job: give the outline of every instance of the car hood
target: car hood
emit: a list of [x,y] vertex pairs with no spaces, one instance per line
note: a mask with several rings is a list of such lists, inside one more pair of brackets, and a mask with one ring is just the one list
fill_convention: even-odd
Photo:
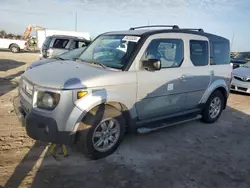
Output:
[[57,61],[56,59],[48,58],[47,59],[43,59],[38,61],[33,62],[28,68],[33,68],[41,65],[45,65],[44,64],[52,62]]
[[[48,88],[59,89],[75,89],[95,87],[101,86],[118,84],[127,82],[135,82],[131,78],[121,77],[121,71],[117,70],[109,69],[105,69],[97,65],[91,65],[83,62],[67,61],[57,61],[49,63],[42,66],[37,67],[34,69],[30,69],[26,71],[23,75],[29,81],[36,85]],[[115,75],[117,79],[113,79]]]
[[250,78],[250,68],[240,67],[239,68],[233,69],[232,73],[236,75],[237,75]]
[[247,60],[236,58],[235,59],[231,59],[231,62],[234,63],[241,63],[239,64],[243,63],[246,63],[247,61]]

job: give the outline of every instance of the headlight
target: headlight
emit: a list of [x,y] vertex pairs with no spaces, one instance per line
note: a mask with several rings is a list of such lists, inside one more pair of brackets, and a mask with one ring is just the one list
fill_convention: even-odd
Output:
[[51,92],[43,91],[39,91],[37,95],[37,107],[42,109],[51,110],[56,109],[54,108],[58,105],[60,98],[60,94]]

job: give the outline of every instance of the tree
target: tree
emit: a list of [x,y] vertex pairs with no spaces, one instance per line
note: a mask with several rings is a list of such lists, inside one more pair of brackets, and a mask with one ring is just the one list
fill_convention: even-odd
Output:
[[11,39],[15,36],[11,33],[8,33],[7,36],[7,38]]
[[4,38],[5,36],[6,38],[7,33],[3,30],[1,30],[0,33],[0,37]]
[[22,40],[22,36],[20,35],[16,35],[16,39],[20,40],[21,38]]

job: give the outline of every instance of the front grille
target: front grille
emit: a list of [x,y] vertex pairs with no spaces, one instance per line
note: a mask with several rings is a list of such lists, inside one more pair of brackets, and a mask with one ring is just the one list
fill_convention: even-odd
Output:
[[240,87],[236,87],[239,89],[237,90],[247,91],[247,88]]
[[241,81],[246,82],[250,82],[250,78],[243,77],[235,76],[234,77],[235,79]]
[[33,92],[33,90],[34,86],[28,81],[24,79],[22,79],[20,83],[22,85],[20,86],[22,90],[28,97],[32,98]]

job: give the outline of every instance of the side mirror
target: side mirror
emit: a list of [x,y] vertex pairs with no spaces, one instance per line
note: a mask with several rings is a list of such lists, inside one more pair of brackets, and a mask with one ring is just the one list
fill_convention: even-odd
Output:
[[142,67],[146,69],[147,70],[152,71],[156,71],[161,69],[161,60],[157,59],[150,59],[148,60],[143,60],[142,63]]

